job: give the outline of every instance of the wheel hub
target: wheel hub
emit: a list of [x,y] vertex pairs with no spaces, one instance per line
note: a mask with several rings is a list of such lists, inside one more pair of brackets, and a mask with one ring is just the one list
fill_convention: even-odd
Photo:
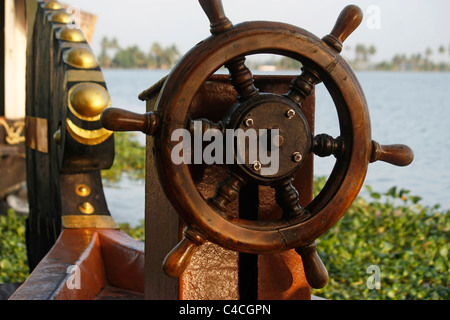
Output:
[[226,129],[231,129],[234,133],[234,162],[240,175],[262,185],[273,185],[284,180],[295,173],[303,164],[309,155],[311,148],[311,134],[307,120],[296,104],[286,97],[273,94],[260,94],[255,97],[237,105],[228,120]]

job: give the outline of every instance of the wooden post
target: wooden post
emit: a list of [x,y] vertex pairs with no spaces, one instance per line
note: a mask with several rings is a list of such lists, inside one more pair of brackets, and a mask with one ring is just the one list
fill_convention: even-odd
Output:
[[4,4],[5,43],[4,52],[4,77],[8,80],[4,82],[4,92],[5,96],[4,105],[4,116],[8,119],[23,119],[25,115],[25,83],[26,61],[27,33],[25,10],[25,1],[21,0],[6,0]]

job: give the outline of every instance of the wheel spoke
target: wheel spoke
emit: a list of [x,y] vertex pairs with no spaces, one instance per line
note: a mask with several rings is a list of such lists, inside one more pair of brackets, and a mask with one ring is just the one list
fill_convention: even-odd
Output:
[[209,198],[208,202],[223,212],[225,212],[228,204],[229,204],[238,198],[240,190],[246,183],[242,178],[235,174],[230,172],[227,177],[223,181],[218,184],[214,198]]
[[316,155],[320,157],[327,157],[333,154],[337,158],[341,157],[344,153],[345,148],[343,138],[339,137],[335,139],[327,134],[321,134],[314,137],[313,139],[312,152]]
[[223,133],[224,127],[222,121],[216,122],[214,122],[210,120],[202,118],[203,119],[194,119],[196,120],[190,119],[188,121],[188,129],[190,133],[193,137],[197,130],[198,132],[199,130],[203,137],[206,131],[211,130],[218,130]]
[[259,90],[254,86],[254,79],[252,74],[249,68],[245,64],[245,57],[240,57],[226,63],[225,67],[229,70],[231,82],[238,94],[238,101],[243,102],[258,94]]
[[288,179],[283,183],[274,187],[276,194],[275,193],[276,203],[283,209],[283,218],[289,218],[296,217],[302,215],[306,213],[305,209],[299,204],[299,194],[295,187],[292,184],[292,179]]
[[306,99],[313,91],[315,87],[315,85],[321,82],[319,74],[315,70],[305,65],[302,69],[302,74],[294,79],[291,83],[289,92],[285,95],[289,98],[295,102],[300,105],[302,101]]

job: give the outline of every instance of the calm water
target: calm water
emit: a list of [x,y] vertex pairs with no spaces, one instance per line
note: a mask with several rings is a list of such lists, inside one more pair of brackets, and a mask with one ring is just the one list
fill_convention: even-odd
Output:
[[[380,72],[358,72],[357,75],[368,101],[372,126],[372,138],[382,144],[393,144],[400,143],[408,145],[414,150],[415,160],[409,167],[401,168],[380,162],[370,165],[365,184],[371,185],[375,191],[384,192],[393,186],[410,190],[412,195],[420,195],[423,199],[421,204],[430,205],[441,204],[443,208],[450,209],[450,170],[448,170],[450,153],[450,100],[447,96],[450,92],[450,73],[402,73]],[[138,94],[166,75],[169,71],[159,70],[105,70],[104,74],[112,100],[112,105],[138,112],[145,112],[145,103],[137,99]],[[135,224],[144,217],[144,183],[124,179],[117,188],[107,187],[105,191],[111,213],[118,222],[126,221]],[[316,118],[316,133],[325,133],[335,136],[339,133],[336,113],[333,102],[323,86],[319,85],[317,89]],[[333,158],[321,159],[316,158],[315,175],[320,176],[328,175],[334,163]],[[143,134],[141,138],[144,144],[145,140]]]

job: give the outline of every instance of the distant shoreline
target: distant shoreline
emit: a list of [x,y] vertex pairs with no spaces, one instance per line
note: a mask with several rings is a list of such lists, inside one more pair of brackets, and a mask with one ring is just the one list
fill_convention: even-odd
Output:
[[[401,70],[379,69],[358,69],[352,68],[356,72],[380,72],[403,73],[449,73],[450,70]],[[146,71],[150,70],[161,71],[166,71],[170,72],[172,70],[169,68],[165,68],[161,69],[159,68],[138,68],[140,67],[131,68],[107,67],[101,67],[102,70],[127,70]],[[300,70],[298,69],[284,69],[276,68],[258,69],[258,68],[254,70],[257,72],[264,72],[269,74],[272,73],[278,73],[284,71],[292,72]]]
[[[344,48],[347,53],[343,53],[342,56],[355,71],[393,71],[436,72],[450,72],[450,46],[447,50],[443,44],[435,51],[431,48],[426,48],[423,52],[409,55],[403,54],[397,54],[390,59],[376,62],[373,59],[377,51],[376,46],[366,46],[362,44],[358,44],[355,48]],[[175,44],[167,47],[163,47],[157,42],[153,43],[148,52],[142,51],[137,45],[125,47],[121,47],[116,38],[109,39],[105,36],[101,42],[101,51],[98,57],[99,64],[106,70],[107,68],[116,69],[135,69],[152,70],[156,69],[169,70],[175,66],[182,57],[182,55]],[[282,55],[274,55],[268,54],[268,57],[261,59],[253,59],[255,56],[250,54],[246,62],[247,66],[252,70],[259,70],[263,72],[278,72],[284,70],[297,70],[301,69],[302,65],[301,61]],[[437,60],[432,58],[434,52],[438,52],[441,57]],[[349,58],[346,54],[354,50],[355,58]]]

